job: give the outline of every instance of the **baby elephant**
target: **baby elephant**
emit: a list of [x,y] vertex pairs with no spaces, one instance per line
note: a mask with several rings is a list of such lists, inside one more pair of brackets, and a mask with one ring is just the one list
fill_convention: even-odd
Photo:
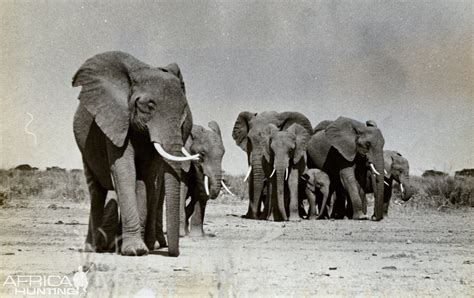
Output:
[[[214,120],[208,123],[210,130],[198,125],[193,126],[191,134],[186,143],[185,148],[192,154],[200,154],[200,160],[192,162],[189,169],[184,169],[182,181],[180,211],[180,233],[182,237],[184,234],[199,235],[204,235],[203,224],[206,206],[208,199],[216,199],[223,184],[222,177],[222,161],[225,151],[219,126]],[[190,198],[189,202],[186,207],[186,200]]]
[[[327,208],[326,208],[329,195],[330,187],[330,180],[328,175],[324,172],[318,169],[307,169],[301,177],[300,186],[300,198],[304,198],[308,200],[309,206],[309,210],[308,219],[319,219],[324,217],[328,215]],[[316,212],[316,203],[318,206],[319,213]],[[300,206],[302,206],[302,202],[300,202]]]

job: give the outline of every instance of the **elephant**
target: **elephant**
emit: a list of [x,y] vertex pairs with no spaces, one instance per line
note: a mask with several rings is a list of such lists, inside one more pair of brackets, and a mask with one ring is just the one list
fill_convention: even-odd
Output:
[[182,155],[182,148],[192,129],[192,115],[185,94],[184,82],[178,65],[174,63],[164,67],[151,67],[127,53],[115,51],[98,54],[85,61],[73,77],[72,83],[73,87],[82,86],[79,96],[79,104],[74,116],[73,128],[76,141],[82,156],[84,171],[91,199],[90,214],[86,246],[86,250],[99,252],[104,249],[102,235],[98,230],[102,224],[104,216],[104,203],[108,191],[115,190],[120,211],[122,243],[120,251],[122,255],[145,255],[155,244],[155,212],[158,201],[157,185],[163,185],[167,205],[168,255],[179,256],[179,200],[182,163],[200,159],[197,155],[187,157]]
[[368,218],[364,212],[362,198],[360,192],[361,188],[355,177],[355,167],[356,157],[364,159],[369,163],[371,171],[377,175],[370,177],[373,179],[375,202],[374,213],[371,219],[378,221],[383,219],[383,198],[384,182],[383,177],[384,169],[383,148],[385,142],[381,131],[378,127],[369,126],[353,119],[341,116],[334,121],[327,121],[322,125],[317,125],[314,133],[311,137],[307,146],[308,168],[317,168],[328,174],[330,178],[330,196],[335,190],[336,199],[332,214],[336,218],[343,218],[346,214],[345,198],[347,193],[349,197],[347,204],[352,206],[352,214],[347,214],[349,218],[359,220]]
[[300,220],[298,187],[300,178],[306,169],[306,146],[309,139],[310,135],[304,127],[297,123],[293,123],[287,128],[283,130],[279,130],[274,124],[268,124],[264,131],[264,137],[267,144],[263,153],[265,161],[264,165],[271,167],[264,172],[272,171],[268,185],[268,194],[264,213],[267,219],[272,213],[274,220],[278,221],[282,220],[285,221],[289,220],[294,221]]
[[[299,189],[300,201],[301,201],[305,199],[308,200],[309,206],[308,219],[320,219],[326,216],[329,217],[327,209],[329,195],[330,189],[330,179],[328,175],[324,172],[318,169],[307,169],[301,177],[302,182],[299,183]],[[318,212],[316,212],[316,204],[318,207]],[[302,205],[300,202],[300,206]]]
[[[396,151],[384,150],[384,169],[385,167],[384,176],[384,202],[383,207],[384,215],[388,215],[388,210],[392,194],[393,181],[396,181],[400,185],[401,198],[403,201],[407,201],[412,197],[415,192],[415,189],[409,179],[409,161]],[[363,194],[372,193],[373,191],[370,167],[363,161],[356,164],[356,176],[362,188]]]
[[[191,154],[199,154],[202,158],[198,161],[193,161],[191,166],[188,171],[183,173],[183,181],[181,190],[180,219],[181,235],[186,234],[197,236],[204,236],[203,223],[205,215],[206,206],[208,199],[215,200],[219,194],[221,188],[224,184],[222,177],[222,161],[225,151],[219,126],[217,122],[212,121],[208,123],[209,130],[199,125],[194,125],[185,146]],[[186,200],[189,196],[191,198],[189,204],[185,206]]]
[[244,180],[249,180],[249,204],[248,211],[243,217],[250,219],[257,219],[262,215],[261,211],[262,195],[264,187],[270,173],[265,173],[263,169],[263,156],[265,149],[266,143],[263,137],[265,128],[269,123],[274,125],[280,130],[284,130],[292,124],[297,123],[304,127],[310,135],[312,132],[312,127],[310,122],[303,114],[296,112],[284,112],[280,113],[273,111],[267,111],[259,113],[244,111],[239,114],[235,122],[233,129],[232,136],[236,143],[247,155],[247,160],[249,167],[247,174]]

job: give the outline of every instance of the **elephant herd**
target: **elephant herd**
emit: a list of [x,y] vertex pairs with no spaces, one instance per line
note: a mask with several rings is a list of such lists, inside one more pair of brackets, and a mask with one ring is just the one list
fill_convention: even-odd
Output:
[[[75,138],[81,154],[91,202],[85,251],[101,252],[119,248],[122,255],[146,255],[158,243],[160,247],[167,246],[169,256],[179,256],[179,237],[189,234],[203,235],[203,223],[207,200],[218,197],[221,187],[227,188],[222,178],[222,161],[225,151],[219,125],[214,121],[208,122],[208,128],[194,124],[186,96],[184,80],[178,65],[173,64],[163,67],[154,67],[144,63],[127,53],[114,51],[98,54],[85,61],[73,77],[72,86],[81,88],[78,107],[74,116],[73,126]],[[248,182],[249,206],[244,218],[257,219],[292,220],[326,218],[338,218],[367,219],[366,193],[374,193],[375,202],[373,220],[381,220],[388,209],[394,179],[399,183],[403,200],[408,200],[413,193],[409,180],[409,166],[407,160],[395,151],[384,151],[384,139],[381,131],[372,120],[363,123],[342,116],[333,121],[324,121],[313,128],[308,118],[299,112],[271,112],[241,112],[236,119],[232,134],[237,145],[246,152],[249,169],[245,178]],[[117,200],[106,201],[108,191],[116,191]],[[163,219],[166,210],[166,239],[164,235]],[[308,200],[309,212],[304,209],[304,200]]]

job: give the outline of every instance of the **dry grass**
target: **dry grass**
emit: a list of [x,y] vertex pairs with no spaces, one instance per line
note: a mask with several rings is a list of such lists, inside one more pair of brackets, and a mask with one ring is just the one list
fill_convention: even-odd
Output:
[[87,197],[87,188],[82,171],[32,171],[10,170],[0,170],[0,205],[8,205],[12,202],[26,204],[31,200],[44,199],[57,199],[73,201],[84,201]]
[[[83,171],[63,171],[59,170],[41,171],[0,170],[0,205],[7,206],[26,206],[31,200],[46,199],[80,202],[88,199],[88,193]],[[440,209],[465,206],[474,207],[474,177],[453,176],[420,177],[415,175],[410,179],[419,192],[406,204],[416,208],[435,208]],[[243,181],[243,175],[235,176],[224,173],[224,180],[235,196],[228,195],[225,189],[221,191],[221,201],[230,203],[248,200],[248,188],[247,183]],[[396,189],[393,194],[395,201],[399,195]]]
[[411,205],[414,205],[420,207],[431,207],[440,210],[450,207],[452,208],[463,207],[474,207],[474,177],[435,176],[427,177],[412,176],[411,179],[412,184],[419,190],[419,193],[409,201]]

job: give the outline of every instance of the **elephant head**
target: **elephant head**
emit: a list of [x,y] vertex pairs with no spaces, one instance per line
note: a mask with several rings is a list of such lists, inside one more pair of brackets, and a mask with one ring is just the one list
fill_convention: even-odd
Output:
[[207,196],[211,199],[215,199],[219,194],[222,183],[222,159],[225,152],[222,140],[221,132],[218,123],[214,121],[208,123],[209,130],[199,125],[194,125],[189,140],[191,141],[190,150],[191,154],[200,154],[200,160],[192,162],[202,177],[205,189]]
[[148,143],[151,148],[155,147],[158,152],[164,159],[164,183],[167,202],[167,225],[169,248],[169,254],[176,257],[179,253],[179,208],[180,176],[181,168],[178,162],[198,159],[198,156],[184,157],[181,152],[184,143],[191,131],[192,125],[192,116],[186,99],[183,79],[179,68],[175,63],[162,68],[150,66],[123,52],[107,52],[96,55],[89,59],[82,65],[73,78],[73,87],[82,86],[79,97],[80,103],[93,117],[96,124],[113,145],[119,148],[127,145],[126,140],[134,138]]
[[399,183],[401,192],[401,197],[403,201],[408,201],[412,197],[415,192],[414,188],[410,182],[409,175],[409,165],[408,160],[399,153],[395,151],[386,150],[384,151],[385,169],[385,177],[389,179],[393,179]]
[[245,111],[239,114],[234,125],[232,136],[239,147],[247,153],[247,158],[249,166],[247,177],[250,177],[249,184],[249,209],[245,217],[249,218],[256,219],[258,215],[258,205],[263,188],[265,175],[263,170],[262,163],[263,156],[266,150],[266,142],[264,136],[264,131],[268,124],[272,124],[280,130],[285,129],[295,123],[297,123],[304,127],[310,135],[312,132],[312,127],[310,122],[303,114],[296,112],[288,112],[278,113],[273,111],[258,113],[253,113]]
[[306,157],[305,159],[306,148],[310,135],[304,127],[297,123],[294,123],[285,129],[280,131],[277,127],[272,124],[268,125],[265,130],[265,140],[267,144],[264,153],[264,157],[268,163],[273,165],[274,171],[276,175],[277,197],[277,209],[284,221],[288,219],[285,209],[286,210],[284,195],[285,182],[288,178],[289,172],[295,165],[302,163],[302,168],[306,168]]
[[[379,128],[373,125],[368,125],[346,117],[340,117],[325,128],[324,132],[330,144],[348,161],[353,163],[357,155],[364,158],[368,163],[373,174],[372,177],[374,188],[375,203],[373,220],[382,220],[383,214],[384,178],[383,180],[384,166],[383,146],[385,142],[382,133]],[[352,206],[355,208],[360,206]]]

